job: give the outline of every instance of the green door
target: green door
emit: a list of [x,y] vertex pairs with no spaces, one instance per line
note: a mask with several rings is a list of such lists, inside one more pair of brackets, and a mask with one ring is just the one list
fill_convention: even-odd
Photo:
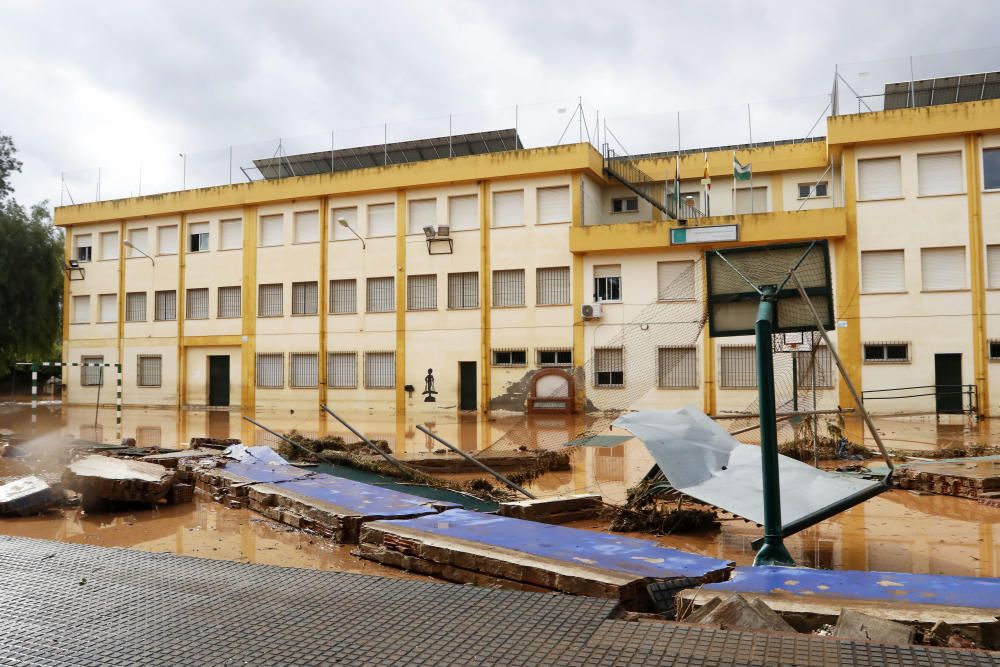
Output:
[[209,406],[230,406],[230,357],[226,355],[212,355],[208,357],[209,363],[209,385],[208,390]]

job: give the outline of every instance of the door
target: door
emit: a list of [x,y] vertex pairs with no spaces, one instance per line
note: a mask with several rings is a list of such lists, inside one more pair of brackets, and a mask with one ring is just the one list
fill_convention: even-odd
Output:
[[208,402],[209,406],[230,406],[230,357],[226,355],[210,355],[208,359],[209,363],[209,381]]
[[948,353],[946,354],[935,354],[936,409],[938,413],[953,413],[962,412],[963,408],[962,377],[961,360],[963,356],[959,353]]
[[473,411],[477,410],[477,366],[476,362],[464,362],[459,362],[459,409],[464,410]]

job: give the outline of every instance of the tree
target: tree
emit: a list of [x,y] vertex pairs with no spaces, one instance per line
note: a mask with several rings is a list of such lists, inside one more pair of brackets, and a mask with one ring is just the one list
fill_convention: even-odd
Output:
[[22,163],[16,159],[16,149],[12,139],[8,136],[0,135],[0,202],[2,202],[14,191],[10,182],[10,174],[21,171]]

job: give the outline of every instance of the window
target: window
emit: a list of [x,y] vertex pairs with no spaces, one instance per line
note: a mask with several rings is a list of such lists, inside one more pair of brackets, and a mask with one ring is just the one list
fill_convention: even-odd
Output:
[[989,245],[986,250],[987,268],[987,286],[992,289],[1000,289],[1000,245]]
[[80,360],[81,365],[80,370],[80,382],[81,386],[97,386],[102,384],[104,367],[100,365],[104,363],[104,356],[82,356]]
[[189,227],[189,250],[191,253],[202,252],[207,252],[209,249],[209,222],[192,223]]
[[863,293],[897,293],[906,291],[904,267],[904,250],[887,250],[885,251],[866,251],[861,253],[861,280]]
[[99,322],[106,323],[110,323],[117,322],[117,294],[103,294],[98,296],[99,308]]
[[224,220],[220,221],[220,239],[219,250],[230,250],[242,248],[243,242],[242,223],[242,219],[233,219],[231,220]]
[[429,226],[436,229],[437,225],[436,199],[422,199],[408,201],[409,213],[409,220],[408,233],[413,234],[422,234],[424,227]]
[[329,388],[357,388],[357,355],[353,352],[330,352],[328,355],[327,383]]
[[796,359],[797,383],[799,388],[812,388],[814,376],[817,388],[833,388],[833,369],[832,356],[829,348],[824,345],[819,345],[812,351],[797,351],[792,353]]
[[395,387],[395,352],[365,352],[365,387],[372,389],[390,389]]
[[396,232],[395,205],[391,203],[385,204],[370,205],[367,207],[368,219],[368,236],[373,238],[394,236]]
[[551,268],[539,268],[536,272],[536,305],[570,305],[570,267],[553,267]]
[[101,241],[101,260],[114,260],[119,258],[119,239],[117,231],[101,233],[100,237]]
[[[157,238],[158,248],[157,253],[160,255],[174,255],[178,253],[178,227],[175,225],[157,227]],[[146,230],[133,230],[130,233],[130,242],[135,243],[133,231],[141,231],[144,238]],[[131,251],[129,256],[138,256],[138,253]]]
[[918,179],[918,192],[920,196],[951,194],[961,193],[963,189],[963,168],[962,153],[958,151],[943,153],[917,155]]
[[681,192],[681,202],[682,204],[693,208],[697,210],[701,210],[701,192]]
[[965,246],[937,248],[921,248],[922,290],[927,291],[958,290],[966,288]]
[[331,280],[329,288],[329,312],[333,314],[357,313],[356,298],[356,294],[357,288],[355,279],[341,279],[339,280]]
[[983,162],[984,188],[988,190],[1000,189],[1000,148],[983,149]]
[[571,366],[573,357],[571,349],[538,349],[536,352],[536,360],[538,365],[543,367],[562,366]]
[[293,353],[291,356],[291,386],[295,388],[313,388],[318,387],[318,355],[314,353]]
[[474,195],[466,196],[454,196],[448,198],[449,214],[448,219],[451,230],[456,231],[478,229],[479,223],[478,196]]
[[897,198],[901,197],[901,182],[900,159],[898,155],[894,157],[859,160],[858,165],[859,200],[873,200]]
[[492,298],[494,307],[523,307],[525,303],[525,272],[522,268],[514,270],[498,270],[493,272]]
[[506,349],[496,349],[492,351],[492,366],[515,367],[523,367],[527,365],[527,351],[523,349],[512,350]]
[[596,301],[621,301],[621,280],[620,265],[614,265],[594,266],[594,297]]
[[320,238],[319,221],[319,211],[301,211],[294,213],[293,226],[293,243],[312,243],[319,242]]
[[77,261],[84,262],[90,262],[92,259],[92,247],[91,234],[74,235],[74,257]]
[[[128,240],[132,247],[129,248],[128,258],[143,257],[143,252],[150,253],[148,228],[136,228],[128,230]],[[175,245],[174,253],[176,253],[176,238]],[[176,234],[176,227],[174,227],[175,231]]]
[[611,199],[611,214],[637,212],[638,210],[638,197],[620,197]]
[[695,265],[693,261],[669,261],[657,263],[657,299],[661,301],[692,300],[696,297],[695,278]]
[[137,385],[140,387],[161,387],[162,357],[159,355],[137,355]]
[[72,323],[78,324],[90,322],[90,297],[86,295],[72,296],[73,310],[73,316]]
[[241,286],[228,286],[224,287],[219,287],[217,293],[217,318],[236,318],[241,317]]
[[910,361],[909,352],[909,343],[903,342],[880,342],[878,343],[866,343],[863,345],[864,353],[864,361],[874,363],[904,363]]
[[512,227],[524,225],[524,190],[515,190],[513,191],[497,192],[493,193],[493,227]]
[[282,353],[274,354],[258,354],[256,358],[256,386],[260,388],[284,388],[283,368],[284,358]]
[[657,366],[658,374],[658,388],[698,388],[697,354],[695,346],[665,346],[658,348]]
[[767,187],[763,186],[750,188],[748,187],[735,189],[734,206],[734,214],[739,214],[762,213],[768,211]]
[[432,274],[420,275],[408,276],[407,283],[407,310],[435,310],[437,307],[437,286],[436,275]]
[[1000,341],[994,340],[989,340],[989,356],[990,360],[1000,360]]
[[597,348],[594,352],[594,384],[598,387],[620,387],[624,385],[623,348]]
[[171,321],[176,320],[176,291],[171,290],[167,291],[156,291],[154,295],[154,320],[159,321]]
[[567,222],[571,222],[570,201],[570,189],[568,185],[559,187],[539,188],[537,192],[537,224],[547,224]]
[[[357,214],[357,207],[345,207],[343,208],[335,208],[331,210],[330,218],[331,232],[329,236],[330,240],[356,240],[357,236],[350,231],[359,232]],[[339,222],[341,219],[345,220],[350,228],[345,227]]]
[[125,318],[126,322],[145,322],[147,319],[147,296],[145,292],[126,293],[126,307]]
[[136,447],[157,447],[162,445],[162,429],[158,426],[137,426],[135,430]]
[[208,319],[209,315],[209,288],[193,288],[187,290],[186,310],[185,313],[186,319]]
[[266,215],[260,217],[260,240],[259,245],[263,247],[283,245],[283,214],[276,215]]
[[478,279],[478,272],[464,272],[448,274],[448,309],[454,309],[479,308]]
[[318,282],[297,282],[292,284],[292,315],[315,315],[318,311]]
[[258,290],[258,317],[279,317],[283,316],[283,284],[279,283],[277,284],[260,284]]
[[825,181],[814,183],[802,183],[798,184],[798,195],[800,199],[818,197],[824,197],[828,196],[828,183]]
[[725,388],[757,388],[757,374],[755,354],[755,347],[751,345],[741,345],[737,346],[720,346],[720,385]]
[[395,290],[393,277],[384,277],[382,278],[368,278],[366,285],[366,308],[367,312],[391,312],[395,310]]

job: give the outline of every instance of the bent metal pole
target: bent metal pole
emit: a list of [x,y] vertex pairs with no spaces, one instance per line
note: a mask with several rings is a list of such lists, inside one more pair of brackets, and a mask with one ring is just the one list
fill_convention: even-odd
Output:
[[409,474],[400,461],[371,442],[363,435],[355,429],[348,423],[331,410],[324,404],[319,405],[323,410],[336,419],[357,437],[367,446],[397,468],[404,474]]
[[534,495],[474,458],[449,443],[438,436],[422,425],[417,425],[416,428],[432,438],[460,456],[484,470],[503,483],[533,500],[538,499]]

